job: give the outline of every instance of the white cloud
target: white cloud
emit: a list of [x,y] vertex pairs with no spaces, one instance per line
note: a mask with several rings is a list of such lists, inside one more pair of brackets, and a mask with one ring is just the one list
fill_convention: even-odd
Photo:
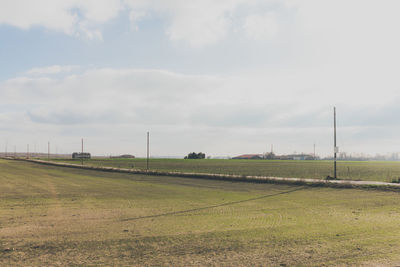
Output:
[[277,20],[274,13],[270,12],[262,15],[254,14],[247,16],[244,23],[244,29],[249,38],[256,40],[268,40],[272,39],[278,34],[279,28]]
[[[24,133],[25,139],[36,135],[35,140],[58,138],[64,140],[64,149],[68,148],[68,142],[84,136],[92,140],[92,152],[101,154],[107,151],[124,152],[126,139],[137,147],[141,145],[141,135],[149,130],[156,136],[157,143],[153,152],[159,155],[184,155],[189,150],[198,149],[216,155],[236,154],[243,152],[263,152],[267,144],[274,143],[278,153],[307,152],[316,141],[321,153],[329,153],[331,149],[331,124],[332,103],[338,103],[338,124],[340,128],[340,142],[344,151],[365,151],[377,139],[383,152],[396,150],[392,145],[396,137],[392,135],[380,134],[378,128],[385,132],[396,131],[398,122],[395,116],[389,116],[399,112],[396,101],[400,96],[392,94],[390,88],[377,91],[369,90],[374,87],[365,82],[361,90],[348,87],[335,91],[342,82],[333,80],[331,75],[322,71],[284,72],[277,70],[267,70],[239,75],[223,76],[185,75],[164,70],[144,69],[103,69],[86,69],[83,73],[46,76],[19,77],[0,83],[0,122],[7,127],[2,132]],[[108,145],[111,141],[119,143],[114,146]],[[356,101],[362,93],[363,101]]]
[[26,74],[31,75],[44,75],[53,74],[68,73],[79,68],[78,66],[66,66],[55,65],[51,66],[38,68],[34,68],[30,70],[27,71]]
[[34,1],[26,0],[3,0],[0,4],[0,24],[7,24],[24,29],[29,29],[36,26],[40,26],[52,30],[62,32],[69,35],[74,35],[78,36],[82,35],[90,39],[97,38],[101,38],[101,34],[98,27],[102,24],[117,16],[121,8],[120,0],[87,0],[83,1],[75,0],[38,0]]
[[383,40],[392,48],[397,47],[399,41],[396,32],[399,19],[396,12],[400,5],[398,1],[392,0],[385,0],[382,4],[378,4],[374,1],[366,1],[358,0],[350,1],[287,0],[283,1],[273,0],[222,0],[218,1],[206,0],[183,1],[179,0],[162,1],[158,0],[39,0],[35,1],[25,0],[3,0],[0,4],[0,24],[6,24],[25,29],[29,29],[37,26],[71,35],[94,39],[102,39],[102,25],[119,16],[125,10],[130,12],[130,19],[134,29],[138,29],[138,24],[149,16],[163,21],[165,33],[171,41],[186,43],[193,47],[203,47],[216,44],[241,28],[253,40],[269,40],[275,38],[282,28],[280,24],[292,24],[296,31],[296,38],[301,36],[323,48],[338,45],[340,49],[352,49],[359,48],[359,52],[353,56],[360,61],[360,53],[367,52],[366,48],[373,46],[379,46]]
[[185,1],[178,0],[166,1],[145,1],[125,0],[126,5],[131,9],[131,20],[136,24],[139,19],[146,13],[152,12],[157,14],[164,19],[166,24],[165,31],[166,35],[173,41],[178,42],[185,42],[194,47],[201,47],[213,44],[223,39],[230,29],[232,11],[244,0],[218,1],[205,0]]
[[[221,1],[205,0],[183,1],[182,0],[160,1],[146,1],[124,0],[131,10],[131,18],[135,23],[142,18],[144,13],[154,12],[164,19],[166,26],[166,33],[171,41],[187,43],[192,47],[198,48],[210,46],[226,39],[230,32],[236,31],[237,22],[244,13],[246,14],[256,8],[268,9],[270,3],[279,3],[279,1],[273,0],[219,0]],[[268,29],[263,27],[263,35],[267,29],[269,36],[277,27],[276,22],[273,26],[273,19],[269,16],[266,22],[269,24]],[[245,25],[249,32],[255,33],[255,25]],[[253,23],[253,21],[249,21],[247,24]],[[252,20],[252,16],[248,18]]]
[[[179,0],[164,1],[156,0],[151,1],[137,0],[88,0],[84,1],[76,0],[39,0],[35,1],[23,0],[3,0],[0,7],[0,24],[7,24],[24,29],[28,29],[38,26],[76,36],[81,36],[91,39],[102,39],[102,33],[101,26],[119,15],[121,10],[128,10],[130,14],[130,19],[134,29],[138,30],[138,25],[148,14],[152,14],[163,20],[165,24],[165,33],[171,41],[186,43],[193,47],[202,47],[215,44],[224,39],[234,29],[235,21],[240,18],[236,14],[249,7],[253,8],[262,7],[267,3],[279,2],[275,0],[254,0],[250,1],[242,0],[222,0],[218,1],[206,0],[185,1]],[[245,26],[253,38],[257,30],[262,34],[271,34],[277,26],[271,17],[262,18],[249,16]],[[255,24],[261,20],[269,25],[256,28]]]
[[172,41],[187,41],[191,46],[198,47],[213,44],[223,39],[230,29],[233,10],[238,6],[238,1],[193,1],[189,2],[185,1],[180,3],[173,8],[172,13],[172,21],[168,27],[167,34]]

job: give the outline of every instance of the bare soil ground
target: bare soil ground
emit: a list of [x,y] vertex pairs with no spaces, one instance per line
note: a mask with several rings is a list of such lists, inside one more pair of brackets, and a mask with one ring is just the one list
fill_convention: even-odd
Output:
[[382,265],[392,266],[400,263],[400,216],[400,193],[349,189],[314,188],[308,187],[205,180],[184,178],[131,175],[45,166],[22,162],[0,160],[0,266],[89,266],[93,265],[120,266],[145,265],[202,266],[206,265],[237,266],[259,265],[263,266]]

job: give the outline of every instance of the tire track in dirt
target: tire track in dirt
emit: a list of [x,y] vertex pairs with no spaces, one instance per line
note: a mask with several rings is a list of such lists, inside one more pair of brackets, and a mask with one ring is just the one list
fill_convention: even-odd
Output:
[[302,190],[306,187],[302,187],[298,188],[273,194],[265,195],[248,199],[238,201],[228,202],[220,204],[203,207],[191,209],[172,212],[158,214],[145,216],[136,217],[121,219],[121,221],[130,221],[144,219],[161,217],[186,213],[194,212],[209,209],[220,207],[233,205],[257,200],[276,196],[286,194],[288,194],[297,191]]
[[60,217],[63,216],[63,209],[61,204],[62,202],[59,197],[59,193],[56,187],[56,185],[54,181],[54,177],[48,176],[45,184],[50,196],[49,196],[52,202],[51,205],[48,205],[47,215],[46,217],[48,221],[47,222],[47,223],[57,225],[58,222]]

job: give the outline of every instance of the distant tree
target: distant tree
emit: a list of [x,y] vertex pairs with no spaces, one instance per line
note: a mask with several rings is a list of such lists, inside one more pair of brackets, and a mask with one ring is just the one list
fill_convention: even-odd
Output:
[[185,156],[184,159],[204,159],[206,155],[204,155],[206,154],[201,152],[197,153],[193,152],[191,153],[189,153],[188,156]]

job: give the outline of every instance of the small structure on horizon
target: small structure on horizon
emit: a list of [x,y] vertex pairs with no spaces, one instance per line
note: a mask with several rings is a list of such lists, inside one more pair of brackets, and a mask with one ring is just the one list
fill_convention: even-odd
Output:
[[301,153],[303,154],[295,154],[283,155],[275,157],[275,159],[284,160],[314,160],[317,158],[310,154],[305,154]]
[[261,154],[245,154],[243,155],[238,156],[236,157],[231,158],[233,159],[263,159],[263,155]]
[[72,159],[89,159],[91,158],[91,154],[86,152],[75,152],[73,153],[72,154]]
[[315,160],[319,158],[314,156],[310,154],[298,154],[280,155],[276,155],[272,152],[269,153],[263,154],[244,154],[239,156],[233,157],[231,158],[234,159],[250,159],[257,160],[255,159],[275,160]]
[[110,158],[128,158],[133,159],[136,157],[134,155],[126,154],[122,154],[124,155],[114,156],[110,156]]

